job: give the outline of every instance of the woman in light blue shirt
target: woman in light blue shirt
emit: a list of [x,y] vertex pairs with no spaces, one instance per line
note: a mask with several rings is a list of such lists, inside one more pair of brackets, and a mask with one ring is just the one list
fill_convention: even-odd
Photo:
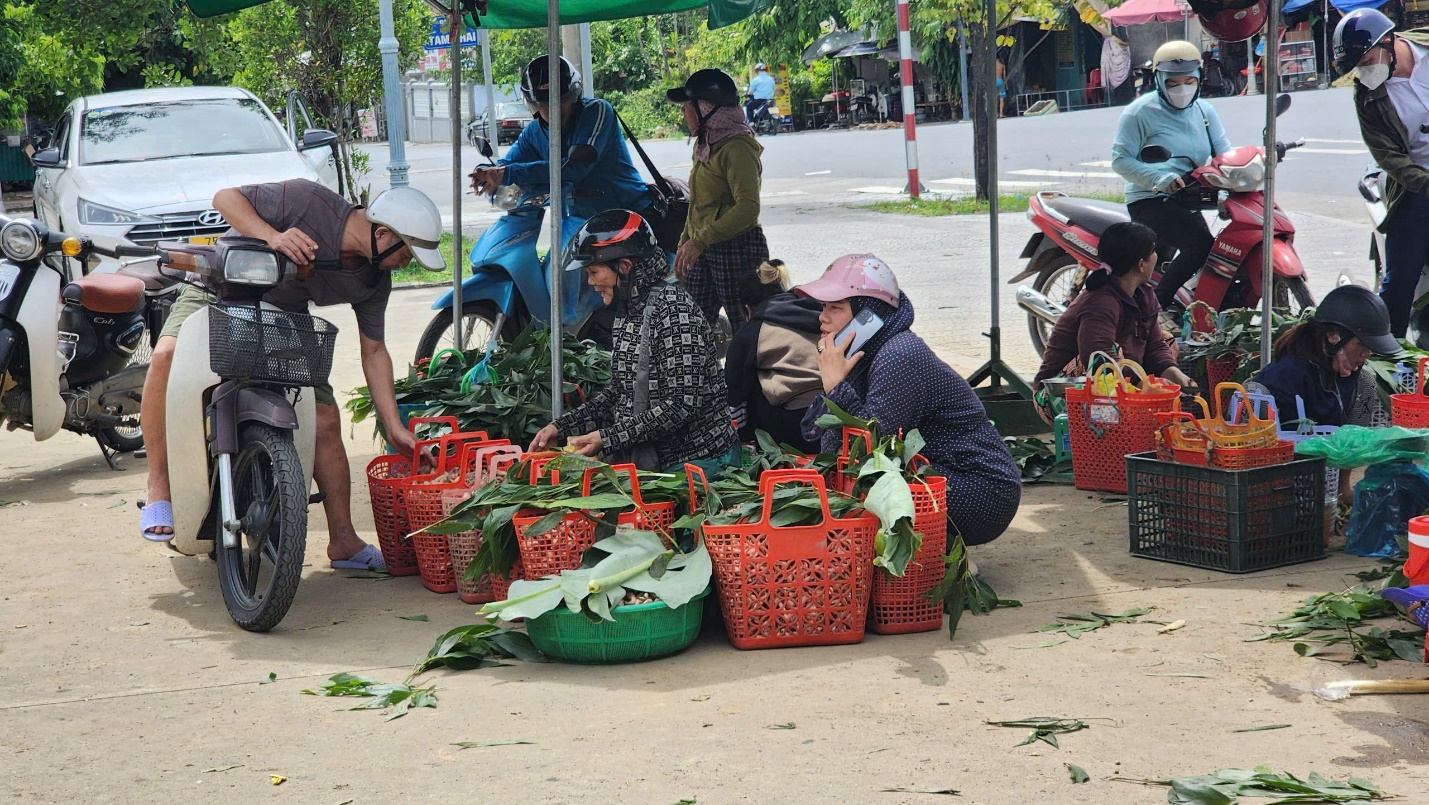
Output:
[[[1113,147],[1113,169],[1126,180],[1125,195],[1130,218],[1151,227],[1158,235],[1162,257],[1177,252],[1155,290],[1162,309],[1171,311],[1179,326],[1181,305],[1174,305],[1176,293],[1204,264],[1215,241],[1202,214],[1177,204],[1169,195],[1184,186],[1183,174],[1230,148],[1230,143],[1216,111],[1208,102],[1199,99],[1201,73],[1200,50],[1186,41],[1171,41],[1159,47],[1153,60],[1157,93],[1142,96],[1129,105],[1121,117]],[[1166,162],[1150,163],[1141,161],[1141,150],[1149,145],[1163,146],[1179,157]]]

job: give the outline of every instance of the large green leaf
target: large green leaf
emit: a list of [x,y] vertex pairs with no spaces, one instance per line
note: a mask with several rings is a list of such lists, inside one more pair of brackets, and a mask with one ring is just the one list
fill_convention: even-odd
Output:
[[485,604],[479,612],[483,616],[495,615],[503,620],[511,621],[522,618],[533,619],[551,610],[561,603],[564,598],[560,581],[551,579],[533,581],[519,580],[511,582],[507,600]]

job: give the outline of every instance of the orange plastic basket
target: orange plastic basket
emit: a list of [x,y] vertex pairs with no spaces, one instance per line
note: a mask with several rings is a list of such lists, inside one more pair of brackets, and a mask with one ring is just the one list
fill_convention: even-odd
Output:
[[[581,554],[595,543],[595,520],[578,513],[569,514],[556,526],[539,535],[528,535],[529,529],[550,512],[540,509],[523,509],[513,516],[513,525],[522,564],[525,569],[525,578],[539,579],[558,574],[562,570],[579,568]],[[560,453],[531,454],[523,468],[528,466],[532,485],[539,484],[549,462]],[[549,474],[552,483],[559,483],[559,470],[551,467]]]
[[[367,466],[369,495],[378,542],[388,574],[399,576],[417,575],[419,571],[414,550],[405,537],[410,531],[403,506],[402,484],[412,475],[412,465],[410,460],[394,454],[376,456]],[[456,417],[414,417],[408,420],[408,427],[414,434],[419,425],[429,423],[447,424],[454,431],[458,428]],[[418,449],[423,450],[440,443],[440,438],[418,442]]]
[[847,474],[847,470],[851,455],[851,448],[854,441],[862,438],[868,451],[872,450],[872,436],[868,431],[856,428],[846,427],[843,430],[841,451],[836,461],[833,476],[833,489],[848,496],[853,494],[858,478]]
[[1066,393],[1067,413],[1072,452],[1074,484],[1079,489],[1125,493],[1127,489],[1125,454],[1156,451],[1159,424],[1156,414],[1176,410],[1179,402],[1180,386],[1152,382],[1149,378],[1144,384],[1150,390],[1141,391],[1121,379],[1117,363],[1100,366],[1098,372],[1112,371],[1117,374],[1115,388],[1110,394],[1095,394],[1092,374],[1081,388],[1069,388]]
[[[652,531],[666,537],[676,518],[676,507],[674,501],[666,501],[649,503],[644,500],[639,485],[638,470],[635,465],[626,463],[611,466],[618,473],[626,473],[629,477],[632,497],[636,504],[632,510],[620,513],[617,517],[617,525],[638,530]],[[583,495],[590,496],[592,489],[592,481],[598,470],[591,469],[586,471],[583,480]]]
[[411,538],[423,586],[435,593],[454,593],[458,588],[447,536],[421,533],[414,534]]
[[[811,470],[775,470],[763,473],[759,486],[765,504],[759,521],[730,525],[704,525],[703,534],[711,559],[730,643],[742,650],[782,647],[859,643],[864,637],[873,580],[874,540],[879,523],[871,514],[839,519],[830,514],[824,477]],[[823,521],[817,525],[780,528],[770,525],[772,495],[777,484],[812,484],[822,501]],[[688,473],[703,475],[697,467],[687,466]]]
[[1213,448],[1210,453],[1208,466],[1226,470],[1241,470],[1287,463],[1295,459],[1295,443],[1287,441],[1282,441],[1273,447],[1247,448],[1240,449],[1222,448]]
[[897,634],[934,631],[942,627],[943,619],[943,603],[931,603],[923,596],[944,579],[947,570],[943,558],[947,550],[946,478],[932,476],[920,480],[909,480],[915,511],[913,527],[923,538],[922,545],[908,565],[903,577],[896,577],[880,569],[874,569],[868,628],[878,634]]
[[1408,428],[1429,428],[1429,396],[1425,396],[1429,389],[1426,389],[1426,365],[1429,365],[1429,357],[1420,358],[1418,369],[1418,380],[1415,393],[1404,393],[1391,395],[1391,420],[1393,425]]

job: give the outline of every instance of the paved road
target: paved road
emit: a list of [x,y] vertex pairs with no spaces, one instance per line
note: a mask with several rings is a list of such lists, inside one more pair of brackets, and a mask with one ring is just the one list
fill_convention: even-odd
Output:
[[[802,201],[843,203],[853,198],[899,192],[906,184],[902,130],[871,131],[819,131],[763,138],[766,196],[772,199],[810,196]],[[1355,186],[1370,158],[1360,139],[1348,89],[1295,93],[1291,110],[1279,119],[1282,139],[1305,137],[1308,147],[1293,153],[1277,176],[1282,207],[1359,223],[1365,220]],[[1052,187],[1067,191],[1119,191],[1122,181],[1110,171],[1110,143],[1121,108],[1001,121],[999,125],[1000,176],[1007,191]],[[970,192],[972,181],[972,127],[966,124],[942,123],[918,129],[922,179],[931,191]],[[437,199],[444,212],[451,212],[450,145],[409,145],[412,184]],[[1264,123],[1264,97],[1213,100],[1235,144],[1258,143]],[[646,147],[661,171],[680,176],[688,171],[691,152],[683,139],[650,143]],[[370,177],[374,190],[386,187],[386,148],[373,147],[375,171]],[[477,222],[489,220],[488,205],[469,196]],[[466,172],[481,161],[474,149],[464,148],[462,163]]]

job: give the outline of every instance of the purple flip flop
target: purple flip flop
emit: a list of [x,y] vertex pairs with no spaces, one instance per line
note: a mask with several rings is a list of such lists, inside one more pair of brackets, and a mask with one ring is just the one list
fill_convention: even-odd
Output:
[[1386,588],[1379,593],[1384,599],[1404,609],[1410,618],[1423,629],[1429,630],[1429,597],[1429,585],[1418,585],[1405,588]]
[[331,568],[340,570],[385,571],[385,563],[379,548],[370,544],[348,559],[331,561]]

